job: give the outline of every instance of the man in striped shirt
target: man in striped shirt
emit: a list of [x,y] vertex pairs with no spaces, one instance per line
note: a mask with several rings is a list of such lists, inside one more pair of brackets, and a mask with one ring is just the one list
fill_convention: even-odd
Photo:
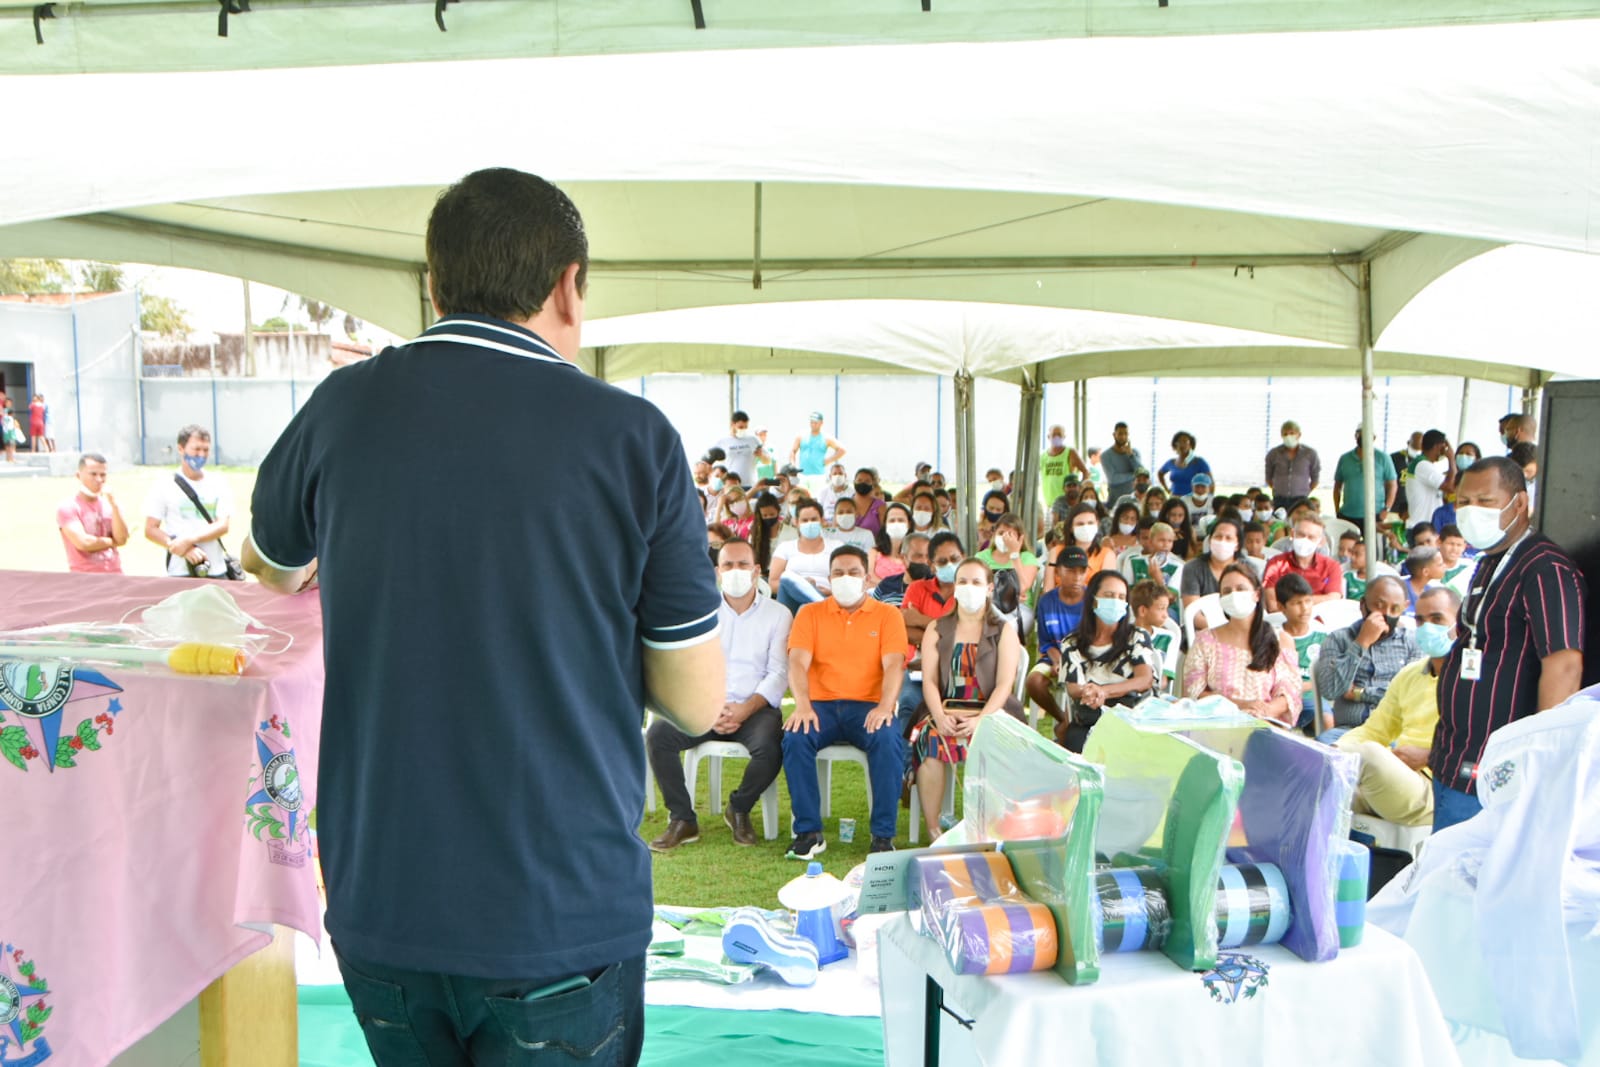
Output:
[[1430,757],[1435,793],[1434,830],[1471,818],[1481,807],[1477,796],[1478,764],[1490,733],[1508,723],[1562,703],[1580,688],[1583,666],[1586,585],[1573,560],[1551,540],[1531,530],[1529,499],[1522,469],[1507,458],[1495,457],[1481,460],[1461,475],[1457,491],[1457,524],[1468,542],[1482,551],[1460,619],[1457,640],[1439,675],[1439,722]]

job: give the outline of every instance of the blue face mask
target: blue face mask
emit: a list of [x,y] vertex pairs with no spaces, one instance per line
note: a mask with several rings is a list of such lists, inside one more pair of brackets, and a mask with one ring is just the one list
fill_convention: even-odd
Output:
[[955,563],[947,563],[938,566],[935,570],[935,574],[940,582],[946,584],[953,583],[955,579],[959,564]]
[[1097,597],[1094,606],[1094,613],[1097,619],[1109,625],[1114,625],[1118,623],[1126,616],[1128,605],[1126,600],[1106,597]]
[[809,520],[799,524],[799,531],[801,536],[807,539],[812,539],[819,538],[822,533],[822,525],[819,521]]
[[712,493],[716,493],[721,491],[723,487],[723,480],[715,477],[709,480],[708,487]]
[[186,455],[183,460],[191,469],[197,472],[201,470],[205,467],[208,457],[203,455]]
[[1434,623],[1424,623],[1417,628],[1416,639],[1419,647],[1423,653],[1431,658],[1439,658],[1448,655],[1455,642],[1455,633],[1454,628]]
[[1459,471],[1464,471],[1472,467],[1477,458],[1470,454],[1456,456],[1456,466]]

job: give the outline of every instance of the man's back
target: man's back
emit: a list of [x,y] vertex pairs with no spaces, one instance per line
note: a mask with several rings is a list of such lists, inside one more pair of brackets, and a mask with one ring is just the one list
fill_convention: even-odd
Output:
[[[649,854],[635,832],[643,806],[641,641],[667,648],[714,632],[718,600],[679,438],[655,407],[587,377],[508,323],[475,316],[445,318],[422,339],[341,371],[322,384],[262,465],[254,503],[256,546],[267,557],[292,565],[315,551],[321,574],[327,678],[321,752],[319,834],[329,893],[328,926],[342,953],[396,967],[479,976],[569,974],[642,953],[651,926]],[[476,435],[440,439],[424,429],[439,424],[483,427]],[[545,473],[560,456],[561,482]]]

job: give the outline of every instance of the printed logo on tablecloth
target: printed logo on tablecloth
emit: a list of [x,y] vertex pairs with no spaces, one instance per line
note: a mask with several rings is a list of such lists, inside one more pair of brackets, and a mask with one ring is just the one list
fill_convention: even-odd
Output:
[[1214,1001],[1224,1004],[1233,1004],[1240,1000],[1253,998],[1268,985],[1269,965],[1257,958],[1240,953],[1222,952],[1214,969],[1201,975],[1201,980]]
[[250,794],[245,803],[247,826],[254,837],[265,844],[270,862],[284,866],[304,867],[308,858],[306,843],[307,823],[301,812],[304,794],[294,751],[288,744],[292,736],[287,719],[275,715],[259,724],[256,737],[258,773],[249,780]]
[[0,1067],[34,1067],[50,1058],[52,1051],[43,1034],[45,1024],[54,1010],[46,1001],[48,983],[38,972],[36,963],[14,944],[6,943],[0,962]]
[[[0,662],[0,758],[26,773],[35,761],[51,773],[57,768],[72,769],[82,751],[100,751],[103,737],[111,737],[122,703],[112,695],[123,692],[121,687],[100,672],[59,663],[12,661]],[[75,728],[70,725],[76,710],[85,713]],[[92,715],[99,701],[106,701],[104,709]]]

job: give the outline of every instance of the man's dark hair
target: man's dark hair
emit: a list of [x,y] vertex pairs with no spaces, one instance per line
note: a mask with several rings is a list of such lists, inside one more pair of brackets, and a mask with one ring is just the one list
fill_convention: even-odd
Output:
[[180,449],[192,438],[207,442],[211,442],[211,433],[205,428],[196,424],[190,424],[179,430],[177,437],[177,444]]
[[1450,538],[1465,539],[1459,527],[1455,524],[1447,524],[1439,530],[1439,535],[1441,540]]
[[104,455],[97,452],[85,452],[81,454],[77,469],[82,470],[89,462],[97,462],[105,465],[107,461]]
[[714,447],[708,450],[703,457],[703,461],[709,464],[715,464],[726,460],[726,454],[724,450],[720,448]]
[[1523,441],[1512,446],[1508,453],[1508,458],[1514,463],[1523,466],[1537,461],[1538,456],[1537,447],[1534,443]]
[[947,544],[954,544],[964,557],[965,554],[960,537],[952,531],[945,530],[934,535],[929,542],[929,551],[930,559],[934,556]]
[[1252,521],[1244,524],[1243,531],[1244,534],[1258,533],[1263,535],[1267,535],[1267,529],[1264,524],[1256,521]]
[[1463,474],[1463,478],[1473,477],[1484,472],[1493,472],[1511,495],[1526,491],[1526,480],[1521,464],[1508,457],[1495,456],[1481,459]]
[[1120,421],[1114,424],[1114,429],[1128,429],[1128,425],[1126,422]]
[[725,538],[722,544],[718,547],[716,561],[720,565],[720,557],[722,550],[732,544],[740,544],[751,548],[754,554],[754,546],[746,539],[736,535],[732,535]]
[[750,419],[747,413],[741,410],[735,410],[730,417],[730,423],[744,422],[748,423]]
[[1447,439],[1447,435],[1442,431],[1437,429],[1430,429],[1424,433],[1422,441],[1422,451],[1426,452],[1441,444],[1446,443]]
[[1422,521],[1411,526],[1408,532],[1408,544],[1415,545],[1418,538],[1425,533],[1433,533],[1437,534],[1437,528],[1429,521]]
[[588,250],[582,219],[573,202],[557,187],[534,175],[508,168],[490,168],[467,175],[441,193],[428,222],[425,248],[431,291],[441,314],[478,314],[519,322],[537,315],[568,265],[578,263],[576,282],[579,292],[585,291]]
[[858,559],[864,568],[868,566],[868,556],[865,550],[855,544],[845,544],[836,548],[829,556],[830,568],[833,562],[844,556],[850,556]]
[[1279,579],[1274,588],[1278,602],[1282,604],[1297,597],[1314,595],[1308,580],[1301,575],[1291,572],[1285,574]]

